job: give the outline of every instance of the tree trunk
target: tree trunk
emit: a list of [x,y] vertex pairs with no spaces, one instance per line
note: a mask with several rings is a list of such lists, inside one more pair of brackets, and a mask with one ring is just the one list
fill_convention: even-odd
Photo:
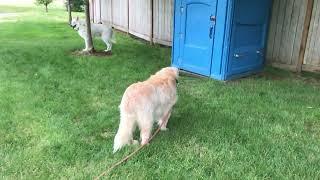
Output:
[[69,24],[71,24],[72,19],[71,8],[71,4],[70,0],[68,0],[68,10],[69,20]]
[[48,6],[47,8],[48,4],[45,4],[45,9],[47,13],[48,11]]
[[88,40],[87,38],[88,43],[87,52],[91,53],[94,52],[94,48],[92,38],[91,29],[90,14],[89,4],[89,0],[85,0],[86,4],[85,2],[85,10],[86,20],[87,30],[87,34]]

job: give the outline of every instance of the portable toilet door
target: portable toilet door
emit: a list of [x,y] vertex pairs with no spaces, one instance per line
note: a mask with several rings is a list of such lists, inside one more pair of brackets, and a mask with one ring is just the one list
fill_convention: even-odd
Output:
[[232,32],[231,36],[229,57],[227,71],[225,77],[225,79],[235,78],[233,77],[241,76],[258,71],[259,71],[263,68],[265,56],[265,51],[268,27],[269,18],[272,0],[258,0],[254,1],[250,0],[234,0],[233,11],[233,19],[231,23]]
[[175,53],[173,55],[175,60],[175,65],[182,69],[199,74],[209,76],[211,71],[212,56],[212,52],[214,41],[215,21],[216,17],[215,16],[217,5],[217,0],[175,0],[175,14],[174,49]]

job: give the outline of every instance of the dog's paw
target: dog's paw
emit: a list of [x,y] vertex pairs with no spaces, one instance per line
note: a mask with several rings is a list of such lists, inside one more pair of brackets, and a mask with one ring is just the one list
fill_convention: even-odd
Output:
[[149,145],[149,139],[145,139],[143,140],[142,138],[141,145],[142,146]]
[[141,146],[148,146],[149,144],[149,142],[145,143],[141,143]]
[[139,143],[139,141],[137,140],[133,140],[132,143],[134,145],[138,145]]
[[163,131],[168,131],[169,129],[165,127],[161,127],[160,130]]

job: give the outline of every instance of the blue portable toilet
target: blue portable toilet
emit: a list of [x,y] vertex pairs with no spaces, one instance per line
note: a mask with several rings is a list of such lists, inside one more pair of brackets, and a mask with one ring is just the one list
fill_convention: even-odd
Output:
[[272,4],[272,0],[175,0],[174,27],[172,61],[172,65],[182,70],[214,78],[220,80],[227,80],[247,75],[262,70],[264,64],[269,18]]

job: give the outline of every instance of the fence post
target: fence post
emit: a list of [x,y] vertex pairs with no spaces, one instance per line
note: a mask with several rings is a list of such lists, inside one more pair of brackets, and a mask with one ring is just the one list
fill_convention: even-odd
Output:
[[297,64],[296,71],[299,73],[301,73],[305,55],[306,46],[309,34],[309,30],[311,22],[311,19],[313,11],[314,0],[308,0],[307,5],[306,15],[305,17],[303,30],[301,44],[300,43],[299,58]]

